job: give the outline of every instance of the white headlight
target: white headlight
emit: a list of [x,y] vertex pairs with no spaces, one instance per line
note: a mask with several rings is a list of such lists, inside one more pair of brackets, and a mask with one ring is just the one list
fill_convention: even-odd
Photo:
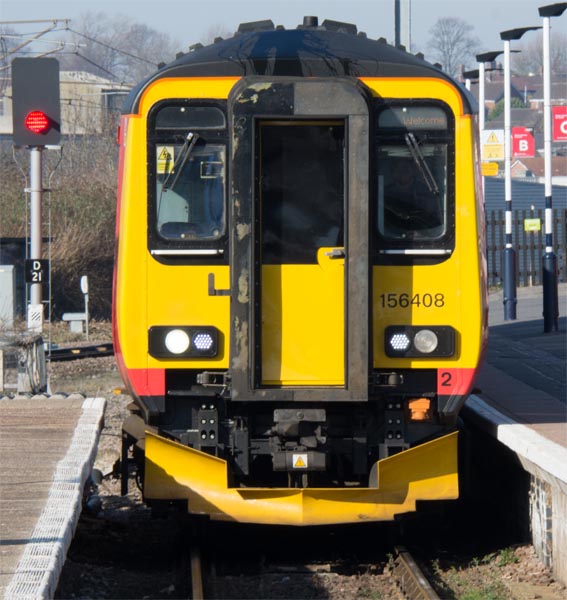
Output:
[[417,332],[414,338],[414,345],[417,350],[422,353],[428,354],[436,350],[438,343],[438,338],[436,334],[432,331],[428,329],[424,329]]
[[188,350],[190,344],[190,340],[188,334],[184,331],[179,329],[175,329],[168,332],[165,338],[164,342],[167,350],[173,354],[181,354]]
[[410,340],[408,336],[404,333],[395,333],[390,339],[389,343],[392,349],[398,351],[407,350],[410,345]]

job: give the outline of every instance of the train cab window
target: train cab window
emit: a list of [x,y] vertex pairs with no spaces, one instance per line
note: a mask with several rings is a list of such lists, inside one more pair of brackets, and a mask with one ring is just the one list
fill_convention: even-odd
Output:
[[153,224],[150,242],[154,245],[166,242],[196,246],[216,242],[226,235],[226,117],[218,107],[175,105],[166,105],[158,108],[150,122],[150,180],[150,220]]
[[316,264],[318,248],[343,246],[344,198],[344,123],[340,121],[274,122],[268,121],[261,124],[259,142],[259,195],[261,203],[262,225],[262,263],[267,264]]
[[448,113],[442,107],[418,105],[414,106],[382,106],[378,112],[377,163],[377,195],[376,228],[381,247],[406,248],[444,248],[451,242],[454,217],[452,183],[452,135]]

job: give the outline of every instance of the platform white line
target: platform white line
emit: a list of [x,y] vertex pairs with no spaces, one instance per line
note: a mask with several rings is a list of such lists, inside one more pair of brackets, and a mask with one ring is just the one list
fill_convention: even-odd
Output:
[[65,457],[57,464],[51,488],[46,503],[28,543],[25,548],[12,579],[5,592],[5,598],[11,600],[36,600],[53,598],[65,560],[82,508],[82,498],[84,486],[94,463],[106,402],[104,398],[88,398],[83,401],[82,411]]

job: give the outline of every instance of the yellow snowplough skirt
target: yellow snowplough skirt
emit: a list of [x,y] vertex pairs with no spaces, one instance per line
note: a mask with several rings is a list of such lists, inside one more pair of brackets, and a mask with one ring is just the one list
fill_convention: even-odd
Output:
[[397,515],[414,511],[418,500],[433,500],[454,499],[458,497],[458,469],[457,465],[458,431],[378,461],[375,466],[377,477],[376,487],[356,488],[235,488],[228,486],[228,465],[226,461],[167,439],[147,430],[145,444],[146,453],[144,495],[146,500],[172,500],[187,499],[190,514],[207,515],[214,520],[264,524],[299,525],[304,526],[391,520]]

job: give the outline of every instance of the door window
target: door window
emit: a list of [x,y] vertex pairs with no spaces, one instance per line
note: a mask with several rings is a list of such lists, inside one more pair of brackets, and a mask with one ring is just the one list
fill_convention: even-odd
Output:
[[343,246],[344,191],[343,152],[344,125],[340,122],[292,123],[285,122],[264,122],[260,128],[260,151],[259,182],[262,217],[262,263],[267,264],[313,264],[317,262],[317,252],[320,247]]

